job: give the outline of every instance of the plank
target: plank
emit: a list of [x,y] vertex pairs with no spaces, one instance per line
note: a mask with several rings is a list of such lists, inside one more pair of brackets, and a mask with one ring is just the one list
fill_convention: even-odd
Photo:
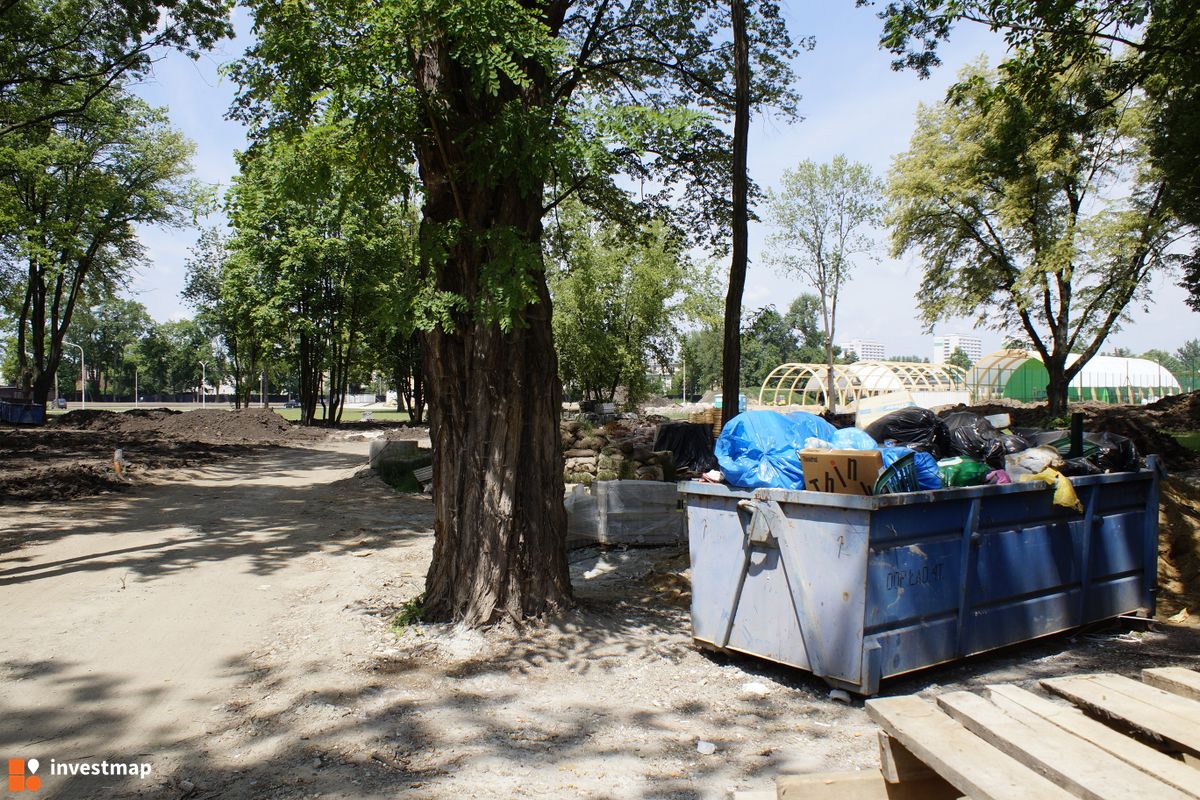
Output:
[[1141,674],[1142,681],[1147,684],[1166,691],[1194,700],[1200,700],[1200,673],[1189,669],[1178,667],[1144,669]]
[[1075,676],[1042,680],[1041,685],[1094,713],[1120,721],[1156,741],[1162,740],[1172,748],[1200,756],[1200,703],[1185,699],[1121,676],[1099,673],[1093,675]]
[[1191,800],[1192,796],[1177,790],[1107,753],[1100,748],[1033,715],[1010,715],[996,705],[975,694],[960,691],[938,696],[938,704],[952,718],[1002,752],[1008,754],[1078,797],[1088,800],[1121,800],[1144,797],[1160,800]]
[[1195,771],[1175,759],[1141,743],[1085,715],[1074,707],[1058,704],[1015,686],[1005,684],[986,686],[990,700],[1008,714],[1018,716],[1024,713],[1036,716],[1053,724],[1063,730],[1100,748],[1111,755],[1179,790],[1198,798],[1200,793]]
[[957,800],[962,794],[939,776],[897,784],[888,783],[878,771],[873,770],[778,776],[776,784],[778,800]]
[[869,699],[865,704],[868,715],[889,734],[946,780],[974,800],[1064,800],[1073,796],[1007,755],[992,747],[941,712],[932,704],[915,696]]
[[925,780],[936,776],[935,772],[895,739],[881,730],[878,734],[880,754],[880,772],[888,783],[897,783],[916,780]]

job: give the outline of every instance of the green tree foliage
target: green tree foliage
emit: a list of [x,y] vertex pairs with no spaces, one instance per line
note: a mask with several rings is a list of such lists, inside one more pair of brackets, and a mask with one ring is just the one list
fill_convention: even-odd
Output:
[[962,368],[969,371],[972,367],[973,363],[969,356],[963,348],[957,347],[947,360],[948,364]]
[[[154,322],[143,305],[136,301],[109,295],[93,306],[81,308],[76,313],[71,330],[72,341],[80,345],[85,352],[90,396],[101,398],[107,392],[115,402],[117,392],[132,392],[134,362],[130,362],[130,355],[154,326]],[[69,347],[68,357],[77,357],[79,352]]]
[[832,410],[834,401],[834,344],[837,308],[841,288],[854,268],[856,259],[869,252],[872,246],[871,232],[882,218],[883,183],[873,177],[868,165],[850,162],[839,154],[827,165],[805,160],[794,169],[784,169],[779,192],[768,192],[768,218],[774,227],[767,241],[766,261],[784,273],[802,278],[815,288],[821,301],[821,322],[824,336],[827,371],[827,401]]
[[247,282],[254,270],[239,267],[235,260],[246,256],[232,250],[228,239],[216,227],[203,230],[185,265],[186,275],[182,297],[195,308],[197,322],[220,339],[227,362],[227,375],[233,382],[235,408],[249,407],[251,394],[260,387],[259,375],[266,366],[265,360],[270,344],[268,336],[271,330],[263,296],[255,285]]
[[315,424],[319,404],[323,420],[335,425],[341,418],[343,396],[367,353],[366,335],[381,322],[382,310],[395,311],[397,295],[411,297],[416,278],[411,215],[406,213],[400,196],[408,177],[402,173],[382,173],[354,162],[358,133],[349,120],[333,120],[260,141],[239,158],[241,171],[230,194],[230,217],[236,233],[230,244],[233,252],[222,264],[218,292],[227,313],[221,327],[227,340],[266,341],[272,333],[295,344],[302,423]]
[[[436,540],[425,592],[428,616],[480,624],[541,613],[569,601],[558,428],[561,400],[542,247],[543,217],[568,195],[613,216],[646,221],[671,209],[681,228],[703,239],[722,238],[729,227],[729,146],[721,124],[731,110],[729,8],[712,0],[660,3],[553,0],[407,0],[375,5],[319,0],[304,4],[252,2],[259,42],[232,73],[245,88],[238,109],[257,135],[305,126],[315,117],[330,112],[370,134],[359,138],[361,158],[415,160],[423,188],[422,247],[424,278],[414,310],[423,326],[432,415]],[[789,58],[794,50],[774,3],[755,2],[747,30],[753,96],[785,106],[791,104]],[[624,173],[640,186],[659,186],[640,202],[616,178]]]
[[[981,0],[906,0],[888,3],[881,15],[885,23],[881,43],[897,55],[896,69],[911,68],[926,76],[939,62],[936,49],[960,21],[981,24],[1004,35],[1012,56],[1002,66],[1013,88],[1032,104],[1052,95],[1064,72],[1087,63],[1098,69],[1093,80],[1108,90],[1109,102],[1119,109],[1142,91],[1152,101],[1146,108],[1148,149],[1164,180],[1164,202],[1195,231],[1200,225],[1200,19],[1193,0],[1079,0],[1075,2],[1041,2],[1037,0],[1009,0],[1000,3]],[[1200,247],[1198,243],[1184,266],[1182,286],[1190,292],[1190,305],[1200,312]],[[858,5],[873,5],[872,0],[858,0]]]
[[1191,339],[1175,351],[1174,356],[1180,367],[1180,372],[1176,373],[1177,378],[1185,389],[1189,391],[1194,391],[1200,388],[1200,350],[1200,339]]
[[7,0],[0,4],[0,141],[25,128],[59,123],[90,111],[90,104],[124,82],[146,75],[156,52],[166,48],[179,49],[194,57],[220,39],[233,34],[228,17],[233,3],[226,0],[120,0],[111,3],[98,0]]
[[677,344],[679,323],[712,317],[719,302],[711,273],[686,257],[663,223],[652,223],[633,233],[599,220],[574,203],[562,210],[553,234],[548,278],[555,309],[553,323],[560,375],[565,385],[577,388],[581,398],[612,401],[619,387],[625,388],[627,403],[634,408],[649,392],[648,374],[653,368],[668,369]]
[[[822,363],[826,356],[825,339],[820,329],[821,301],[815,294],[801,294],[793,301],[782,315],[772,305],[744,314],[741,331],[741,371],[744,387],[760,386],[772,370],[784,363]],[[689,395],[701,393],[718,385],[722,372],[722,331],[718,328],[707,325],[686,335],[683,340],[681,356],[686,368]],[[838,362],[848,361],[835,346]]]
[[5,299],[18,322],[18,344],[21,372],[35,402],[43,404],[62,353],[62,342],[77,306],[87,295],[110,291],[144,255],[135,230],[138,225],[178,225],[197,194],[188,176],[192,145],[167,125],[165,114],[120,90],[111,90],[93,101],[86,116],[71,117],[65,122],[26,127],[0,140],[0,230],[4,230],[0,272],[9,276],[11,287]]
[[[926,264],[917,305],[927,324],[949,317],[976,315],[980,324],[1024,335],[1041,356],[1051,380],[1047,392],[1053,414],[1065,412],[1068,384],[1117,327],[1128,304],[1146,296],[1148,275],[1164,266],[1178,227],[1165,202],[1162,178],[1146,161],[1143,140],[1145,117],[1139,105],[1116,107],[1090,67],[1064,72],[1052,95],[1032,104],[995,73],[974,67],[963,73],[956,102],[921,109],[909,151],[897,159],[890,183],[894,254],[918,251]],[[1068,367],[1065,359],[1075,350],[1081,357]]]

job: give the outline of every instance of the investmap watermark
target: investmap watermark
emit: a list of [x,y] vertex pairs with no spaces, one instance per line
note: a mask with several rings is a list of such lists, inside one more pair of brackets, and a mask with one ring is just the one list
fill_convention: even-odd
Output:
[[61,761],[51,759],[46,770],[39,774],[43,764],[36,758],[25,759],[7,759],[8,771],[6,786],[8,793],[38,792],[42,787],[42,775],[47,773],[52,776],[94,776],[98,777],[111,776],[136,777],[143,780],[148,777],[152,770],[152,764],[145,762],[95,761]]

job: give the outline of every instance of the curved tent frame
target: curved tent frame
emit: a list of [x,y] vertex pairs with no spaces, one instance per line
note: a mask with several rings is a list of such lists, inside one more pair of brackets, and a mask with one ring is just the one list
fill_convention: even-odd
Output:
[[[835,407],[845,408],[863,398],[899,391],[930,392],[964,391],[967,385],[966,371],[956,365],[885,361],[862,361],[849,364],[835,364],[833,368]],[[825,406],[828,365],[812,363],[787,363],[775,368],[766,378],[760,390],[758,401],[761,406]]]

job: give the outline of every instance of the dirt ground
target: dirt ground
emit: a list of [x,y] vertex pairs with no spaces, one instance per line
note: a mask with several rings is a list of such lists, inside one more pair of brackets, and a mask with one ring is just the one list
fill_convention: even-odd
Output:
[[[179,411],[160,408],[119,411],[77,409],[51,418],[44,428],[0,426],[0,462],[4,467],[4,480],[0,482],[0,504],[41,500],[67,499],[126,490],[160,470],[200,467],[225,459],[260,453],[264,447],[318,443],[332,436],[344,440],[382,435],[405,438],[428,436],[424,429],[389,427],[360,423],[332,434],[325,429],[296,426],[269,410],[249,409],[233,413],[223,409]],[[113,456],[119,448],[124,455],[123,477],[116,474]]]
[[[874,730],[858,700],[847,706],[829,699],[827,686],[801,673],[752,659],[707,655],[690,643],[686,550],[678,547],[572,552],[577,609],[525,628],[470,631],[438,625],[390,626],[400,606],[419,594],[432,549],[430,500],[398,493],[362,470],[369,442],[305,434],[273,445],[232,431],[193,456],[162,449],[162,464],[139,474],[122,491],[62,502],[8,502],[0,515],[0,753],[41,760],[147,762],[153,767],[148,778],[44,776],[43,798],[445,798],[482,797],[726,798],[732,790],[769,789],[778,772],[873,768],[878,761]],[[1200,628],[1190,622],[1142,631],[1117,626],[1061,636],[884,683],[884,693],[934,692],[1006,680],[1034,689],[1037,679],[1072,671],[1104,670],[1133,674],[1145,666],[1200,666]],[[193,437],[154,432],[63,428],[42,433],[48,453],[61,440],[100,459],[118,441],[133,455],[177,445],[187,454]],[[1196,514],[1187,483],[1171,513]],[[697,752],[699,740],[717,745],[712,756]]]

